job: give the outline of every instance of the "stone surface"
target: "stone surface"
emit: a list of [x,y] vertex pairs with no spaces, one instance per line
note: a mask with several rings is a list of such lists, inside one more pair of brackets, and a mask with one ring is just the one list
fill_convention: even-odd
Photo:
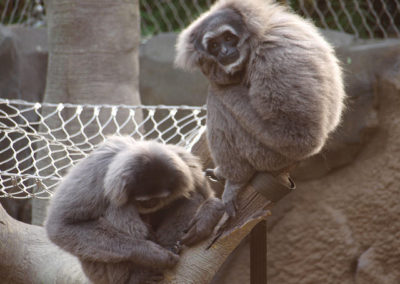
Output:
[[396,40],[379,41],[375,41],[347,46],[337,47],[337,53],[342,63],[345,80],[346,91],[348,95],[347,106],[343,118],[343,122],[339,128],[333,135],[328,143],[320,154],[303,161],[300,166],[292,173],[296,180],[303,180],[320,177],[335,169],[350,163],[371,139],[379,126],[379,120],[377,114],[377,109],[379,106],[379,99],[376,95],[375,88],[377,77],[388,69],[393,63],[393,58],[399,55],[400,45],[400,41]]
[[204,105],[206,100],[208,85],[207,81],[203,75],[198,71],[190,73],[174,68],[175,47],[174,49],[177,34],[173,33],[167,33],[158,35],[150,39],[145,43],[141,45],[140,52],[140,90],[142,103],[152,105],[157,104],[180,105]]
[[400,193],[398,185],[400,177],[400,53],[392,57],[393,66],[391,70],[377,74],[376,90],[380,98],[380,107],[378,115],[381,126],[380,130],[354,163],[322,179],[300,185],[298,190],[281,205],[288,210],[279,222],[271,222],[270,232],[269,259],[270,283],[354,283],[354,278],[356,283],[399,283],[400,273],[397,268],[400,263],[400,226],[398,221]]
[[47,34],[45,29],[37,28],[36,29],[19,26],[0,26],[0,98],[21,99],[32,101],[42,101],[44,92],[47,66]]
[[348,34],[346,33],[333,30],[324,29],[320,29],[321,34],[327,39],[329,43],[336,47],[346,46],[354,43],[356,39],[354,35]]

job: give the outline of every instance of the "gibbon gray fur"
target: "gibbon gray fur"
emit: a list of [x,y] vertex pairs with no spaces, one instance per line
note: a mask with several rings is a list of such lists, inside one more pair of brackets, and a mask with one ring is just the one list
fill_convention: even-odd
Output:
[[238,191],[247,185],[256,172],[269,172],[278,173],[283,171],[299,161],[318,153],[324,145],[329,135],[339,124],[344,104],[345,94],[342,79],[342,73],[333,49],[323,38],[312,24],[284,7],[271,1],[253,0],[219,0],[178,36],[176,48],[177,53],[175,62],[177,66],[189,70],[199,67],[211,83],[207,100],[207,135],[212,156],[217,167],[214,172],[217,177],[226,180],[225,188],[222,199],[230,216],[235,216],[235,199]]
[[163,278],[163,270],[173,267],[179,259],[180,244],[191,245],[209,236],[224,211],[224,205],[219,199],[215,198],[204,176],[199,159],[180,147],[172,145],[165,145],[152,141],[135,141],[129,137],[112,137],[69,171],[56,191],[51,203],[45,225],[49,239],[66,251],[78,257],[88,278],[95,283],[150,283],[157,282]]

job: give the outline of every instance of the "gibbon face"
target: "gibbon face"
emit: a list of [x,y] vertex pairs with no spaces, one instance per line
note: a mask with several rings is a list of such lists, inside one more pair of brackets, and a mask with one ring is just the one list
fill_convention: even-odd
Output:
[[227,8],[217,12],[204,19],[197,29],[192,33],[192,38],[195,38],[195,43],[194,45],[197,51],[204,55],[204,57],[200,56],[199,62],[200,66],[203,60],[212,60],[218,63],[221,69],[227,73],[232,74],[243,69],[244,64],[247,60],[249,52],[249,47],[247,41],[249,34],[240,15],[232,9]]
[[159,154],[152,157],[144,156],[137,157],[136,164],[137,169],[131,179],[126,186],[126,189],[129,194],[129,201],[134,203],[138,209],[139,212],[144,214],[154,212],[166,205],[170,200],[180,196],[188,185],[183,173],[169,160]]

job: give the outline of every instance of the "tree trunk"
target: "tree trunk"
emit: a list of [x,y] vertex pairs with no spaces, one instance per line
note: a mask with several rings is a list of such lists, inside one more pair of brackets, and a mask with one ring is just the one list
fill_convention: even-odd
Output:
[[[46,0],[49,47],[49,58],[46,87],[44,102],[53,103],[98,104],[120,104],[135,105],[140,104],[138,89],[138,51],[140,40],[140,34],[138,0]],[[82,123],[89,122],[94,114],[94,110],[85,108],[79,115],[80,122],[75,120],[67,124],[63,123],[77,113],[78,109],[74,108],[65,108],[57,115],[53,115],[42,123],[40,131],[45,133],[45,138],[37,148],[44,150],[39,151],[36,156],[39,161],[36,165],[40,176],[64,175],[65,171],[59,171],[63,167],[68,168],[71,164],[67,150],[60,151],[45,140],[53,140],[68,139],[72,144],[83,143],[94,145],[102,141],[103,137],[97,133],[112,134],[118,130],[117,126],[113,125],[103,129],[101,123],[106,121],[112,115],[108,112],[101,112],[99,116],[100,125],[94,121],[82,130]],[[45,217],[48,200],[33,199],[33,224],[42,224]],[[128,115],[119,110],[116,116],[116,121],[121,121]],[[47,116],[51,111],[44,106],[41,114]],[[131,129],[125,128],[119,133],[130,133]],[[42,180],[45,185],[50,186],[52,181]],[[59,127],[64,131],[55,131]],[[141,120],[140,113],[136,120]],[[57,154],[51,153],[57,149]],[[52,162],[58,160],[57,165]]]
[[0,275],[1,283],[9,284],[42,283],[57,283],[61,284],[80,283],[89,283],[82,271],[78,260],[73,256],[63,251],[49,241],[43,228],[38,226],[32,225],[17,221],[8,215],[0,204]]

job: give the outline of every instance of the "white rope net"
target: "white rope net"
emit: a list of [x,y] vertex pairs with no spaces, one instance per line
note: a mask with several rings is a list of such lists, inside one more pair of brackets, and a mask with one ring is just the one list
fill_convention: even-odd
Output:
[[49,199],[67,169],[86,156],[110,135],[129,135],[139,140],[152,139],[165,143],[171,143],[183,146],[190,150],[205,130],[206,111],[205,107],[178,106],[163,106],[89,105],[34,103],[18,100],[12,100],[0,99],[0,198],[8,198],[23,199],[30,198]]

